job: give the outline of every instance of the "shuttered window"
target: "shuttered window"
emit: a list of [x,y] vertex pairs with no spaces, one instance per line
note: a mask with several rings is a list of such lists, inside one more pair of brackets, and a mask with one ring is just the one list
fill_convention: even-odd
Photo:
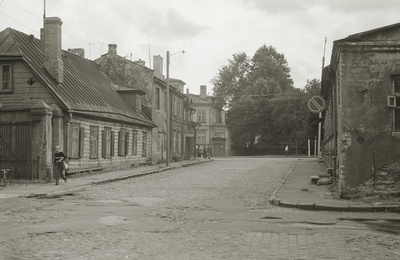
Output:
[[72,124],[70,125],[69,134],[69,148],[68,153],[70,158],[82,158],[84,155],[84,141],[85,129],[78,124]]
[[142,156],[145,157],[147,156],[147,132],[143,132],[142,145]]
[[132,155],[136,156],[137,154],[137,131],[133,130],[135,131],[132,131]]
[[90,154],[89,158],[94,159],[98,158],[98,146],[99,130],[97,126],[91,126],[90,129]]
[[111,156],[112,145],[111,144],[111,129],[109,128],[104,128],[106,129],[102,130],[102,157],[105,158],[110,158]]

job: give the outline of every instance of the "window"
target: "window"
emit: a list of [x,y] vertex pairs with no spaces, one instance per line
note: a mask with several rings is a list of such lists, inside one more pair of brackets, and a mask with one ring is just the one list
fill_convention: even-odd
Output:
[[12,74],[11,65],[5,64],[4,65],[0,65],[0,80],[1,84],[0,87],[0,91],[5,91],[3,92],[12,91]]
[[197,113],[197,122],[206,122],[206,111],[204,110],[198,110]]
[[217,111],[213,110],[211,112],[212,123],[216,123],[217,122],[216,117],[216,112]]
[[215,138],[220,137],[221,138],[225,138],[225,132],[221,131],[216,131],[213,133],[213,137]]
[[132,155],[136,156],[137,154],[137,131],[133,131],[132,134]]
[[178,118],[181,118],[181,99],[177,98],[177,114]]
[[94,126],[91,126],[90,129],[90,153],[89,158],[95,159],[93,158],[98,158],[98,127]]
[[197,140],[196,139],[197,144],[206,144],[205,139],[206,141],[206,131],[198,131],[197,134],[196,138]]
[[141,110],[141,102],[142,104],[141,100],[141,96],[140,95],[136,95],[136,108],[137,110]]
[[129,131],[123,128],[122,127],[119,132],[118,147],[118,155],[121,156],[126,156],[128,155],[129,143]]
[[112,155],[112,150],[113,148],[112,143],[113,145],[112,139],[113,133],[111,130],[111,128],[105,128],[102,132],[102,157],[105,158],[110,158]]
[[164,107],[166,112],[167,110],[167,100],[166,97],[167,99],[166,91],[164,91]]
[[177,151],[180,155],[182,151],[181,150],[181,146],[182,142],[181,144],[182,138],[181,139],[182,135],[181,132],[178,132],[178,138],[177,136],[178,140],[177,141],[178,151]]
[[147,156],[147,132],[143,132],[142,148],[142,156],[145,157]]
[[155,98],[155,100],[156,110],[160,110],[161,105],[160,102],[161,101],[160,98],[160,90],[161,92],[160,88],[156,87]]
[[172,150],[174,154],[176,151],[176,139],[177,141],[176,136],[177,134],[175,130],[173,130],[173,135],[172,146]]
[[173,99],[172,103],[173,109],[173,115],[177,116],[175,115],[177,115],[177,99],[176,95],[173,95]]
[[71,124],[70,127],[70,138],[69,142],[70,146],[68,152],[70,157],[73,158],[82,158],[84,154],[84,141],[85,129],[78,124]]

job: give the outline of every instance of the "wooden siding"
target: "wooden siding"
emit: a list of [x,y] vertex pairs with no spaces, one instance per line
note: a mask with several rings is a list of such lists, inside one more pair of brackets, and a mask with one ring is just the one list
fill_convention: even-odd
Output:
[[[94,119],[90,119],[81,117],[73,117],[70,123],[74,123],[78,124],[85,129],[84,144],[83,157],[78,159],[69,159],[71,170],[103,167],[101,168],[124,166],[129,166],[129,165],[145,163],[151,158],[151,129],[149,128],[127,125],[111,122],[102,121]],[[114,132],[114,155],[109,158],[102,158],[102,144],[103,140],[102,135],[102,129],[107,128]],[[128,155],[124,156],[118,156],[118,133],[121,128],[129,130],[129,144]],[[89,158],[90,148],[90,127],[96,126],[99,127],[98,146],[98,158]],[[148,132],[147,149],[147,157],[142,157],[142,131]],[[133,130],[137,131],[137,155],[132,155],[132,132]]]
[[[3,62],[5,63],[12,64],[13,84],[13,93],[0,93],[0,101],[2,104],[2,108],[13,109],[28,109],[30,108],[41,100],[50,105],[58,102],[54,97],[49,91],[47,87],[45,87],[22,61],[15,61],[11,62]],[[34,83],[31,85],[27,84],[29,79],[33,79]]]

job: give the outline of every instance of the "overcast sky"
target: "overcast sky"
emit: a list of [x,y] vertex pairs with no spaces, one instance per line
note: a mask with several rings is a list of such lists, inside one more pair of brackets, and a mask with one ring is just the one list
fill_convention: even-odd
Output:
[[[181,79],[185,82],[191,93],[199,94],[199,85],[207,85],[208,93],[212,91],[211,79],[217,75],[219,69],[231,59],[234,53],[244,52],[251,57],[261,45],[274,46],[279,52],[284,54],[291,68],[291,74],[296,87],[303,88],[307,79],[320,78],[325,37],[327,37],[325,66],[329,64],[333,41],[361,32],[400,22],[400,5],[398,0],[217,0],[46,0],[46,17],[57,16],[63,20],[63,48],[85,48],[85,57],[93,60],[108,51],[108,44],[116,43],[118,54],[133,60],[143,59],[150,68],[149,58],[155,55],[161,55],[164,59],[164,75],[165,71],[166,52],[175,53],[185,49],[185,54],[178,53],[171,56],[170,77]],[[39,31],[43,23],[44,0],[0,0],[0,31],[10,27],[39,38]]]

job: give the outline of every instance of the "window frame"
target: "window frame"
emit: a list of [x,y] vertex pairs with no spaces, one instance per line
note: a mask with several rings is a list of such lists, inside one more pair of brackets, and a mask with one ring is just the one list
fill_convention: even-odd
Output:
[[112,144],[113,144],[112,140],[113,136],[112,134],[113,132],[111,128],[109,127],[104,127],[103,131],[102,132],[102,157],[105,158],[111,158],[112,156],[112,151],[113,147]]
[[205,123],[206,121],[206,110],[197,110],[197,122]]
[[85,132],[85,128],[83,127],[78,123],[71,123],[69,127],[69,145],[68,154],[69,158],[74,159],[79,159],[84,157],[84,144]]
[[155,100],[156,110],[160,111],[161,107],[161,89],[158,87],[156,87],[155,96]]
[[118,156],[126,156],[128,155],[128,151],[127,149],[129,148],[128,143],[129,145],[129,132],[126,128],[122,128],[119,130],[118,141]]
[[132,133],[132,154],[133,156],[137,156],[138,154],[138,132],[135,130],[133,130]]
[[90,126],[90,133],[89,152],[89,158],[92,159],[98,159],[99,138],[99,127],[97,126]]
[[[0,64],[0,93],[9,93],[14,91],[14,80],[13,65],[10,63],[3,63],[5,64]],[[8,67],[9,68],[8,77],[8,88],[6,89],[4,89],[4,67]]]
[[204,144],[205,146],[206,142],[206,131],[208,130],[198,130],[196,134],[196,144],[202,145]]
[[142,157],[147,157],[147,141],[148,133],[145,131],[143,131],[142,134]]

